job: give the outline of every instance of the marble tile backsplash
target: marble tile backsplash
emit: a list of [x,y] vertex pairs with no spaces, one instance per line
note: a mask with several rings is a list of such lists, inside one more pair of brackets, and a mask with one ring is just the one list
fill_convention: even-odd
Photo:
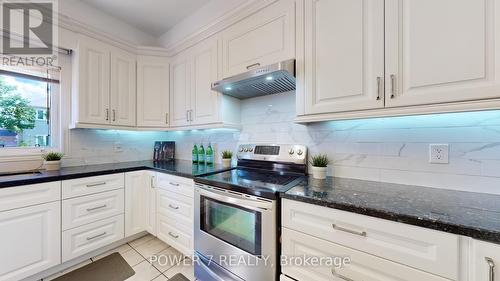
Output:
[[[300,143],[308,146],[310,154],[325,153],[331,157],[332,163],[328,169],[329,175],[379,181],[470,191],[500,194],[500,111],[443,114],[403,117],[324,122],[307,125],[295,124],[295,93],[286,93],[246,100],[242,102],[242,130],[208,130],[177,132],[128,132],[108,130],[71,130],[68,155],[63,165],[75,165],[151,159],[153,141],[158,140],[176,140],[176,158],[190,160],[193,143],[213,143],[217,153],[217,161],[220,161],[220,151],[227,149],[235,150],[239,143]],[[450,145],[450,164],[428,164],[428,148],[430,143],[445,143]]]

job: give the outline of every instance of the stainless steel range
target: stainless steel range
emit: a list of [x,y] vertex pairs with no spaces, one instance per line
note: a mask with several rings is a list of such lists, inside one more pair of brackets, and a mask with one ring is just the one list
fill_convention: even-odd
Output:
[[307,148],[302,145],[276,145],[241,145],[237,152],[238,163],[237,167],[230,170],[206,176],[195,178],[195,251],[199,262],[195,264],[195,275],[198,280],[205,281],[230,281],[234,280],[257,281],[270,281],[277,280],[278,256],[278,244],[279,204],[278,197],[280,192],[284,192],[297,184],[306,173],[307,161]]

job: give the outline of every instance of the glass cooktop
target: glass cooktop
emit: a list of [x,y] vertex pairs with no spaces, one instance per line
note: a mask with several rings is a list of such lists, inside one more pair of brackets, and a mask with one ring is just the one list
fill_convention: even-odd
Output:
[[248,168],[235,168],[235,169],[210,175],[195,178],[196,182],[219,187],[253,195],[274,199],[277,193],[286,191],[295,185],[304,175],[295,173],[277,172],[272,171]]

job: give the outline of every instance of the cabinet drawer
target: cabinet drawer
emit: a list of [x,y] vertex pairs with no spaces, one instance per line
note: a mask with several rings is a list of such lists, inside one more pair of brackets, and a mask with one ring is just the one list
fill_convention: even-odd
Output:
[[414,226],[333,209],[290,200],[283,200],[282,224],[286,227],[295,230],[377,256],[397,262],[454,280],[458,279],[459,249],[459,236]]
[[61,200],[61,181],[56,181],[56,182],[28,185],[0,189],[0,211],[4,211],[34,205]]
[[225,30],[222,34],[223,62],[223,77],[228,77],[245,72],[254,67],[264,66],[284,60],[295,58],[295,1],[285,0],[279,0],[258,12],[246,18]]
[[110,217],[124,213],[124,190],[121,189],[111,191],[64,200],[62,206],[63,230],[65,230]]
[[181,252],[185,255],[192,255],[194,251],[193,226],[189,227],[185,225],[177,223],[175,219],[172,219],[163,215],[159,214],[158,217],[158,238]]
[[489,277],[492,271],[495,278],[500,278],[500,245],[474,240],[472,244],[473,249],[472,260],[472,273],[469,280],[476,280],[480,281],[485,280],[490,280]]
[[340,267],[330,265],[326,262],[320,266],[294,265],[285,265],[281,268],[283,273],[295,279],[302,281],[329,281],[333,280],[378,281],[445,281],[450,280],[437,276],[384,259],[358,251],[308,235],[289,229],[283,227],[282,238],[282,254],[286,257],[304,257],[302,256],[324,258],[329,257],[342,259],[347,258],[351,261]]
[[124,173],[115,174],[92,177],[89,177],[71,180],[62,181],[62,191],[63,199],[66,199],[79,196],[92,194],[115,189],[124,188]]
[[194,198],[194,184],[192,179],[164,174],[162,173],[157,173],[155,182],[155,186],[161,189],[173,192],[189,197]]
[[67,261],[105,246],[124,238],[124,215],[119,215],[114,217],[113,217],[65,231],[62,234],[62,255],[63,263]]
[[173,192],[169,192],[164,190],[159,190],[158,195],[158,201],[157,205],[159,214],[182,221],[186,224],[192,224],[194,219],[193,208],[193,198],[181,195]]

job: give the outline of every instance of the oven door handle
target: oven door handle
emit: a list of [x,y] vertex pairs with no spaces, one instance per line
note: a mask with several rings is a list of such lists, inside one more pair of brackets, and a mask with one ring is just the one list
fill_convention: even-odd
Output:
[[264,202],[258,201],[254,199],[248,198],[243,198],[233,194],[221,191],[211,189],[207,189],[202,186],[197,185],[197,191],[202,195],[206,197],[211,198],[223,202],[231,204],[261,212],[264,210],[272,210],[273,206],[272,202]]

